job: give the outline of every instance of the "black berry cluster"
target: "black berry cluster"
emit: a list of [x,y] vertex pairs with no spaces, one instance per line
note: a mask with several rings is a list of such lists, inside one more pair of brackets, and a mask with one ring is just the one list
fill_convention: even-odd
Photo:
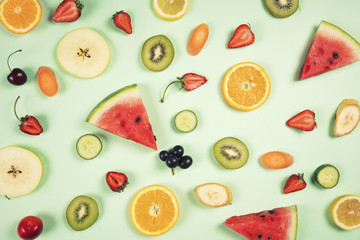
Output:
[[174,176],[174,169],[178,166],[183,169],[187,169],[191,166],[193,161],[191,157],[187,155],[184,155],[184,149],[181,145],[177,145],[168,151],[166,150],[160,151],[159,156],[160,160],[164,161],[168,167],[172,169],[172,173]]

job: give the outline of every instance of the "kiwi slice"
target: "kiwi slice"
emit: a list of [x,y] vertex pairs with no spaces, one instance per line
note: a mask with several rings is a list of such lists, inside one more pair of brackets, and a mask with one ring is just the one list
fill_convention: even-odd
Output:
[[175,51],[174,53],[174,48],[170,40],[166,36],[162,35],[157,35],[148,39],[144,44],[142,50],[142,59],[143,63],[149,70],[158,72],[163,70],[167,68],[171,63],[174,57]]
[[264,0],[265,5],[268,11],[274,16],[279,18],[283,18],[288,17],[295,13],[298,8],[299,4],[299,0]]
[[88,228],[95,223],[97,219],[99,214],[97,202],[92,198],[88,196],[83,195],[79,195],[73,199],[67,207],[66,216],[67,221],[71,228],[77,231],[81,231],[86,229]]
[[243,167],[247,162],[249,157],[249,152],[247,146],[240,140],[236,138],[232,137],[225,137],[216,142],[216,143],[213,147],[213,153],[215,158],[219,164],[223,167],[227,169],[235,169]]

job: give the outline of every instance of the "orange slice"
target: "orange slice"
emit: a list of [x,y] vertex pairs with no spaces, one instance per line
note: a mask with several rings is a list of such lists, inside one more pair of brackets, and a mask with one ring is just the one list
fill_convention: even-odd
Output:
[[243,62],[233,66],[228,70],[223,79],[222,91],[224,98],[229,105],[236,109],[246,111],[250,111],[255,109],[259,107],[264,104],[270,94],[270,90],[271,86],[270,80],[265,70],[260,66],[254,63],[250,62]]
[[146,235],[151,236],[157,236],[163,234],[167,232],[174,226],[177,221],[179,214],[179,206],[176,197],[172,191],[166,187],[161,185],[151,185],[140,190],[135,196],[132,201],[130,209],[130,214],[131,220],[135,228],[140,232]]
[[189,2],[189,0],[153,0],[153,7],[157,15],[164,19],[169,21],[173,21],[179,19],[184,16],[188,8]]
[[331,206],[331,215],[336,225],[337,225],[343,229],[347,230],[351,230],[360,228],[360,196],[352,195],[343,195],[334,200]]
[[0,4],[0,22],[10,31],[17,34],[24,34],[30,31],[38,25],[40,21],[42,14],[42,9],[40,3],[36,0],[3,0]]

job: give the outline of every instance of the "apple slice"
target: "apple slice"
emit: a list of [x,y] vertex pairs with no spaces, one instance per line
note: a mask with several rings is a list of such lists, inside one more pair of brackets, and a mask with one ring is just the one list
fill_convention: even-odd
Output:
[[0,148],[0,195],[3,195],[7,197],[16,197],[25,195],[31,193],[39,184],[41,180],[43,172],[43,167],[42,163],[40,159],[36,154],[29,150],[25,148],[14,146],[9,146]]
[[84,78],[92,78],[96,77],[105,71],[109,63],[111,55],[109,46],[104,38],[100,34],[93,30],[86,28],[81,28],[72,31],[65,35],[58,45],[57,50],[57,57],[60,64],[66,71],[76,76]]

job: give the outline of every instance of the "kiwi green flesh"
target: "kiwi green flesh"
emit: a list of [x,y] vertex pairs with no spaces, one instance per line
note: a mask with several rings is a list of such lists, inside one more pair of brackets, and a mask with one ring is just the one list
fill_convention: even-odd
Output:
[[226,137],[217,141],[213,148],[213,153],[215,158],[219,164],[223,167],[227,169],[237,169],[242,167],[247,163],[249,156],[249,152],[247,146],[240,140],[236,138],[232,137]]
[[143,63],[149,70],[154,71],[161,71],[167,68],[171,63],[174,57],[174,49],[172,44],[170,40],[166,36],[162,35],[158,35],[150,38],[144,43],[142,50],[142,59]]
[[86,229],[88,228],[95,223],[98,217],[99,212],[98,210],[98,206],[96,202],[93,198],[87,196],[81,195],[73,199],[67,207],[66,216],[67,221],[71,228],[77,231],[81,231]]
[[298,0],[264,0],[265,5],[268,11],[274,16],[279,18],[283,18],[288,17],[295,13],[298,8],[299,2]]

